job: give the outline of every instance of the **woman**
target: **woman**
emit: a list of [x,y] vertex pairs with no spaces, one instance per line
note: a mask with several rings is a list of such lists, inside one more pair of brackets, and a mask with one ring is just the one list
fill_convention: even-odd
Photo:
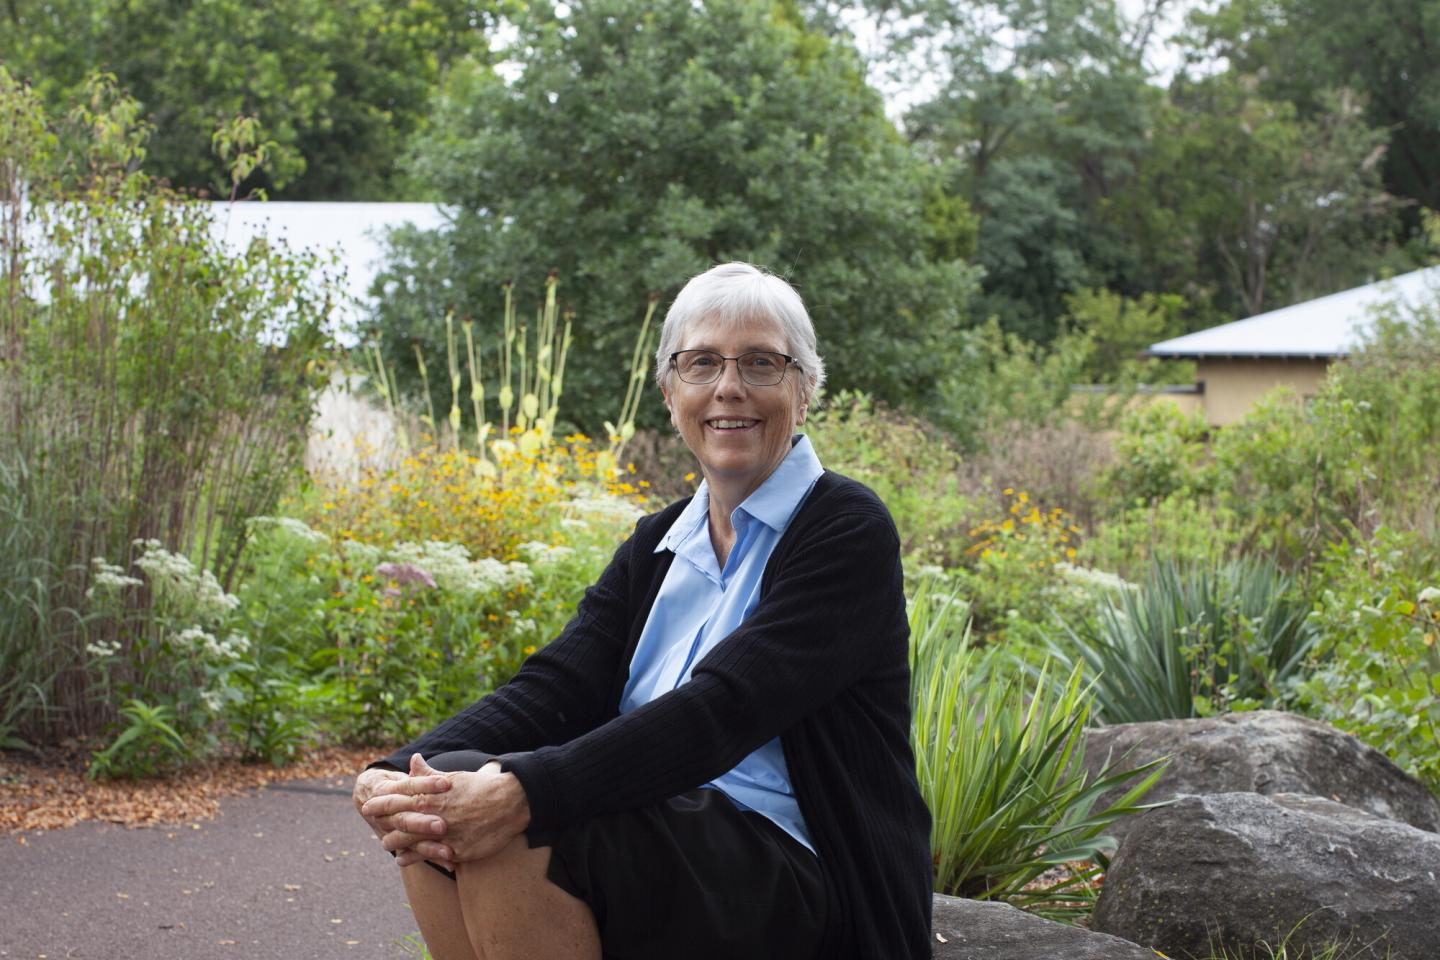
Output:
[[641,519],[559,637],[530,658],[510,682],[360,775],[353,794],[358,808],[400,863],[410,903],[435,960],[523,958],[929,958],[930,882],[929,813],[920,797],[909,742],[907,630],[897,534],[885,507],[866,487],[821,468],[807,438],[794,434],[825,375],[806,308],[788,284],[747,264],[731,263],[691,279],[667,313],[656,355],[656,377],[672,422],[700,463],[704,480],[694,497]]

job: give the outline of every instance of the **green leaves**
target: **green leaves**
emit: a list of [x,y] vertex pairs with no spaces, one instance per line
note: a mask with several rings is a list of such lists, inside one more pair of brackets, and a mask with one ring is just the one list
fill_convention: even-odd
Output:
[[136,99],[156,128],[145,158],[145,170],[180,187],[230,195],[232,163],[212,154],[210,136],[216,125],[242,115],[258,115],[270,133],[265,166],[243,172],[241,195],[256,187],[287,199],[388,199],[404,180],[399,161],[425,117],[432,88],[457,56],[486,52],[484,26],[494,18],[497,4],[442,0],[395,4],[377,0],[288,0],[284,3],[220,0],[178,5],[164,0],[63,0],[57,3],[15,3],[0,39],[0,59],[41,86],[41,93],[53,108],[74,94],[94,69],[109,70]]
[[[1021,665],[996,648],[978,650],[970,645],[966,605],[938,589],[934,578],[923,581],[910,601],[913,735],[921,791],[932,812],[936,890],[977,899],[1002,899],[1037,912],[1061,916],[1083,913],[1092,894],[1085,885],[1102,869],[1115,842],[1102,834],[1119,817],[1144,809],[1138,802],[1163,772],[1159,763],[1122,771],[1110,765],[1092,782],[1082,770],[1083,729],[1088,719],[1090,691],[1078,666],[1063,678],[1053,675],[1047,663],[1033,679]],[[1100,796],[1140,772],[1145,775],[1101,811],[1094,808]],[[1036,880],[1054,868],[1061,868],[1059,878],[1037,886]]]
[[[872,390],[884,400],[935,402],[933,383],[955,343],[976,274],[957,257],[931,255],[964,247],[964,204],[933,202],[937,179],[896,134],[851,47],[807,29],[782,10],[747,0],[724,0],[698,5],[680,0],[583,0],[560,13],[541,3],[516,18],[517,35],[508,55],[521,67],[517,77],[504,83],[481,63],[456,70],[436,99],[434,120],[418,144],[414,174],[460,208],[453,230],[438,235],[398,237],[394,244],[396,289],[387,296],[376,325],[392,361],[409,351],[409,338],[422,338],[427,353],[439,355],[441,317],[452,303],[461,316],[493,317],[494,290],[509,279],[530,290],[549,267],[560,271],[563,307],[575,311],[576,353],[619,359],[573,370],[565,387],[591,432],[626,392],[624,357],[652,292],[667,302],[686,280],[720,260],[742,259],[768,266],[797,284],[815,320],[835,383]],[[663,423],[660,404],[644,404],[642,426]]]
[[1092,673],[1098,718],[1107,724],[1201,716],[1228,710],[1282,705],[1289,697],[1291,684],[1301,678],[1305,662],[1319,636],[1305,600],[1297,594],[1293,581],[1269,561],[1242,559],[1216,565],[1183,567],[1170,561],[1157,561],[1135,589],[1099,598],[1097,613],[1076,623],[1058,621],[1064,640],[1050,644],[1056,658]]
[[88,778],[138,778],[177,768],[190,756],[190,747],[173,725],[176,715],[174,709],[165,705],[152,706],[139,699],[131,698],[119,709],[123,727],[108,747],[94,756],[87,770]]

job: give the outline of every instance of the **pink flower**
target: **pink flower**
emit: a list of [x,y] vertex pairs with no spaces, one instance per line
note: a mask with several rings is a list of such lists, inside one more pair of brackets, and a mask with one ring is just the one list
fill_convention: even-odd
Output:
[[431,575],[420,567],[410,563],[397,563],[387,562],[379,565],[374,572],[377,576],[388,580],[398,585],[404,586],[414,584],[419,584],[426,588],[435,588],[437,584]]

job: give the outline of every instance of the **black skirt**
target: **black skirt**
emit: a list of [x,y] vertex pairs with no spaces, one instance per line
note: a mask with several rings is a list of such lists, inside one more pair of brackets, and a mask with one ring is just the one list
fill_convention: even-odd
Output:
[[[826,921],[824,880],[816,856],[759,812],[740,810],[721,790],[701,787],[640,809],[600,815],[566,828],[528,833],[529,846],[551,848],[547,879],[589,905],[598,923],[605,960],[732,960],[736,958],[799,960],[817,957]],[[480,751],[459,751],[430,758],[431,767],[444,771],[477,770],[495,757]]]

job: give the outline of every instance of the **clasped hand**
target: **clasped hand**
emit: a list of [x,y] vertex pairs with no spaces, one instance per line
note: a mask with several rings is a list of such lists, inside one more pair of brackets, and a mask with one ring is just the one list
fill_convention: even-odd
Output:
[[501,772],[498,761],[487,764],[479,771],[443,773],[430,767],[418,753],[411,758],[410,775],[380,770],[366,771],[356,783],[355,800],[362,816],[369,822],[387,851],[394,852],[401,867],[427,859],[452,871],[459,862],[482,859],[499,851],[528,826],[530,815],[523,788],[512,774]]

